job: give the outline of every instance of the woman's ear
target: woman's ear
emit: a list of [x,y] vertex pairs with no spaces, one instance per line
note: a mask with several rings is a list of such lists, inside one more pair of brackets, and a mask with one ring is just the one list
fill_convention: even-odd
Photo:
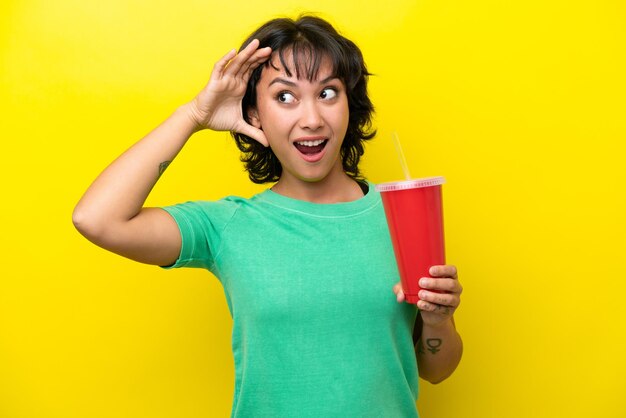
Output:
[[259,118],[257,109],[252,107],[251,106],[248,110],[247,115],[251,125],[257,129],[261,129],[261,123]]

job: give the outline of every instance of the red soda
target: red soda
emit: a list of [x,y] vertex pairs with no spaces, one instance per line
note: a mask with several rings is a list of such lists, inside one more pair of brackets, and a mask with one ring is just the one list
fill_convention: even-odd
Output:
[[429,268],[434,265],[445,265],[445,253],[443,224],[442,185],[445,181],[442,176],[405,181],[379,184],[375,187],[381,194],[387,221],[406,301],[413,304],[418,303],[419,281],[420,277],[430,277]]

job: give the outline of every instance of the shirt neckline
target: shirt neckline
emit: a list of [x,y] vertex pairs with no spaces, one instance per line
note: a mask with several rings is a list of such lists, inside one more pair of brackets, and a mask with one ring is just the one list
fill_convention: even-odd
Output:
[[257,194],[254,198],[259,200],[284,209],[314,216],[329,217],[339,217],[354,216],[369,210],[380,203],[379,192],[376,192],[373,183],[367,181],[369,188],[368,193],[362,197],[353,201],[336,203],[315,203],[292,198],[279,194],[269,189]]

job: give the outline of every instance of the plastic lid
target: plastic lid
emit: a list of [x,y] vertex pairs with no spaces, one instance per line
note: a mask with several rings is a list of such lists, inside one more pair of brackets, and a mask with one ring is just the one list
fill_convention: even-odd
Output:
[[440,176],[438,177],[430,177],[426,178],[409,180],[405,181],[391,182],[379,184],[375,186],[375,190],[379,192],[384,192],[402,190],[435,186],[441,185],[445,183],[445,178]]

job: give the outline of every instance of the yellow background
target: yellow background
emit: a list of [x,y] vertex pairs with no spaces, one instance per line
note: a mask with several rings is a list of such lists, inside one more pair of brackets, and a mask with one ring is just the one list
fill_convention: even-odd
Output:
[[[219,282],[203,270],[166,271],[128,261],[91,245],[75,231],[70,220],[74,204],[104,166],[196,94],[207,80],[214,62],[266,19],[307,10],[320,12],[363,49],[371,73],[371,95],[377,107],[378,136],[367,148],[363,169],[371,181],[380,182],[402,178],[391,140],[391,131],[399,132],[413,176],[445,175],[444,190],[448,262],[458,266],[465,291],[456,318],[466,346],[462,363],[452,377],[436,387],[422,381],[419,409],[424,418],[626,417],[625,384],[625,195],[624,142],[626,138],[626,4],[618,0],[434,1],[360,2],[323,1],[110,1],[106,2],[21,0],[0,5],[1,216],[0,345],[0,416],[10,418],[103,418],[218,417],[230,414],[233,380],[229,316]],[[216,199],[228,194],[248,196],[262,189],[250,183],[239,162],[237,150],[227,134],[203,132],[195,136],[156,187],[148,204],[163,205],[194,199]]]

